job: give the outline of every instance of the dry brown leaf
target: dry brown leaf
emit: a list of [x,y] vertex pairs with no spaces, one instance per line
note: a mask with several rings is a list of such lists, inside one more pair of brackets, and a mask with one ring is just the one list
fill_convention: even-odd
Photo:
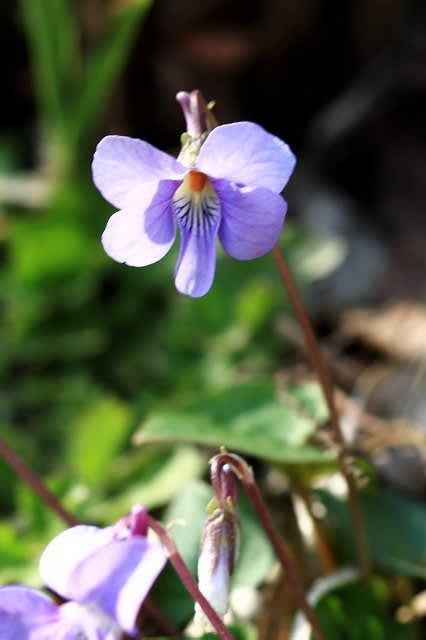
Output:
[[343,314],[341,329],[343,335],[360,338],[371,346],[382,351],[387,354],[403,360],[413,360],[426,359],[426,305],[411,301],[403,301],[391,305],[384,309],[361,309],[349,311]]

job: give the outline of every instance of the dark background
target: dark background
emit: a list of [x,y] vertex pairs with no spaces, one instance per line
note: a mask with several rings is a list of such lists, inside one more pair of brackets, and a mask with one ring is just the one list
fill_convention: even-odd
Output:
[[[244,119],[257,121],[289,142],[299,156],[299,171],[291,187],[299,199],[293,209],[309,225],[331,227],[348,236],[366,235],[366,248],[359,247],[354,262],[367,260],[375,285],[353,292],[354,297],[410,294],[424,298],[426,292],[423,281],[426,228],[424,221],[425,185],[426,19],[424,3],[404,0],[356,1],[216,1],[159,0],[155,2],[134,44],[127,67],[112,95],[100,131],[123,132],[146,139],[161,147],[174,150],[183,121],[173,98],[178,90],[197,87],[217,102],[216,113],[220,122]],[[2,77],[1,134],[18,140],[22,159],[31,166],[36,130],[36,107],[30,60],[20,22],[18,3],[3,1],[0,11]],[[97,0],[74,3],[79,15],[83,45],[97,36],[108,3]],[[322,214],[312,213],[304,195],[313,188],[321,190],[320,204]],[[336,215],[335,198],[341,203]]]

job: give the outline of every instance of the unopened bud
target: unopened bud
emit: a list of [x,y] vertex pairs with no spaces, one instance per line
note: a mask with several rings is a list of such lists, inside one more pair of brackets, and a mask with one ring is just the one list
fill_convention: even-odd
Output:
[[[198,563],[198,582],[200,590],[219,615],[223,617],[228,610],[229,602],[230,578],[238,555],[239,525],[234,503],[232,498],[228,497],[221,505],[215,497],[209,504],[207,510],[208,517],[205,524],[201,547],[201,551]],[[197,604],[195,610],[195,621],[206,624],[205,616]]]

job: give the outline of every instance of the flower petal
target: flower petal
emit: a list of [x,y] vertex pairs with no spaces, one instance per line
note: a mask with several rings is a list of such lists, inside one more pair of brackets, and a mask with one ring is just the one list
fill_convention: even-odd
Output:
[[39,569],[42,580],[48,587],[65,599],[73,599],[73,594],[69,586],[76,567],[88,558],[92,554],[113,540],[114,536],[114,527],[100,528],[94,526],[78,525],[67,529],[51,540],[40,557]]
[[8,586],[0,589],[0,638],[3,640],[33,640],[34,634],[42,625],[55,621],[59,614],[59,607],[50,599],[41,592],[21,586]]
[[211,287],[214,277],[216,261],[216,237],[220,219],[218,216],[211,225],[207,227],[202,235],[197,234],[194,229],[188,229],[179,224],[181,235],[181,243],[179,255],[176,265],[175,272],[175,283],[177,290],[186,295],[193,297],[200,297],[206,294]]
[[94,183],[106,200],[119,208],[126,208],[133,200],[133,192],[146,183],[167,179],[179,179],[188,170],[174,158],[143,141],[125,136],[111,135],[105,137],[99,142],[94,157],[92,167]]
[[239,260],[247,260],[259,257],[269,252],[278,240],[284,220],[287,207],[286,201],[279,195],[265,188],[239,187],[224,180],[215,182],[215,188],[221,200],[222,212],[222,218],[219,230],[219,238],[226,252],[231,256]]
[[201,149],[197,162],[197,169],[215,178],[225,178],[239,184],[267,188],[276,193],[280,193],[286,184],[295,166],[295,157],[286,143],[266,131],[257,124],[249,122],[237,122],[216,127],[208,136]]
[[140,537],[133,537],[125,540],[116,540],[99,550],[78,567],[73,576],[72,581],[73,591],[79,592],[83,601],[92,603],[103,610],[106,614],[116,620],[125,631],[130,634],[134,633],[136,620],[139,610],[152,585],[162,570],[166,562],[167,558],[163,547],[157,542]]
[[62,533],[50,543],[43,553],[40,564],[40,572],[47,584],[65,598],[97,607],[114,620],[128,633],[134,633],[136,619],[140,606],[152,585],[164,566],[167,558],[161,544],[141,536],[133,536],[122,540],[112,539],[115,532],[113,526],[102,530],[95,527],[77,526]]
[[92,606],[88,607],[74,602],[69,602],[58,607],[59,616],[56,620],[40,627],[35,631],[30,640],[76,640],[79,638],[87,640],[122,640],[123,633],[119,626],[111,619],[101,612]]
[[136,267],[145,266],[158,261],[168,252],[173,243],[175,236],[175,223],[171,205],[171,199],[179,183],[172,181],[162,181],[158,183],[150,183],[140,194],[139,200],[130,207],[117,212],[111,216],[102,236],[102,244],[107,254],[115,260]]

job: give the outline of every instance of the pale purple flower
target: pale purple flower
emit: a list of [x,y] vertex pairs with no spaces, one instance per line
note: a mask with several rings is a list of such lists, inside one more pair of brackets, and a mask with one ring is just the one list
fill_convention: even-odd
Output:
[[53,638],[60,640],[71,640],[76,637],[91,640],[118,640],[124,631],[131,635],[136,634],[136,619],[140,606],[163,567],[167,558],[163,546],[157,541],[148,539],[146,535],[146,513],[140,506],[113,527],[102,528],[80,525],[66,530],[51,541],[43,552],[40,562],[40,574],[46,585],[69,603],[58,606],[40,592],[22,587],[5,587],[0,590],[0,640],[46,640]]
[[282,228],[287,206],[280,194],[292,173],[295,163],[294,155],[285,143],[256,124],[249,122],[238,122],[215,127],[204,140],[199,138],[197,152],[188,158],[181,154],[178,160],[143,141],[123,136],[112,135],[104,138],[98,145],[93,162],[93,179],[102,196],[120,210],[111,216],[102,237],[103,247],[110,257],[131,266],[145,266],[160,260],[171,248],[178,228],[181,236],[180,249],[175,271],[175,285],[180,292],[197,298],[208,292],[213,282],[216,260],[216,238],[218,237],[226,253],[239,260],[249,260],[262,256],[270,250],[277,241]]

